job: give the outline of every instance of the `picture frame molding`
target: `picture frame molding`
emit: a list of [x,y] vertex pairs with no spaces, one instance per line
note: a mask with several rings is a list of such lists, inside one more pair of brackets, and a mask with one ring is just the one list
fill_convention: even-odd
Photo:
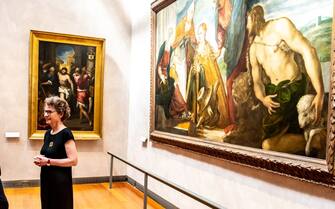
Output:
[[39,42],[43,41],[76,45],[88,46],[92,46],[96,47],[95,70],[94,100],[94,106],[93,131],[84,131],[72,130],[75,140],[97,140],[102,139],[102,129],[103,85],[104,62],[105,58],[105,38],[98,38],[83,36],[50,32],[31,30],[30,33],[29,70],[29,92],[28,115],[28,138],[31,140],[40,140],[44,138],[45,130],[37,130],[38,95],[39,55]]

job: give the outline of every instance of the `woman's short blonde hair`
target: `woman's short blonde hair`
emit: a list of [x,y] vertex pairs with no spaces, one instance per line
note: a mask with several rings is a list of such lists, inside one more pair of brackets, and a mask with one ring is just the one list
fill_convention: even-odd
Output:
[[44,103],[49,106],[53,107],[58,114],[62,114],[63,115],[61,119],[63,121],[67,119],[71,116],[71,111],[69,106],[66,100],[61,98],[57,96],[53,96],[45,99]]

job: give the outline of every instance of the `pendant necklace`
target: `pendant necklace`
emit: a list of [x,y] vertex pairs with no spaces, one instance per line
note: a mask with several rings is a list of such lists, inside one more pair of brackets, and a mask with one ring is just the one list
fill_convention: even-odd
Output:
[[50,136],[50,139],[49,148],[53,147],[54,143],[53,140],[54,142],[53,136]]

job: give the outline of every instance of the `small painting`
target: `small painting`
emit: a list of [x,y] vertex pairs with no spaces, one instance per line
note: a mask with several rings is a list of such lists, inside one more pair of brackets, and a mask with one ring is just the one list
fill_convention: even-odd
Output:
[[36,127],[36,130],[45,130],[49,128],[45,122],[43,110],[44,102],[45,98],[52,96],[59,96],[67,101],[71,109],[71,117],[65,121],[65,125],[75,132],[82,133],[91,133],[100,130],[99,123],[101,112],[101,86],[102,58],[103,40],[91,38],[79,37],[74,37],[66,35],[45,33],[32,31],[32,58],[31,63],[32,81],[37,83],[33,90],[37,90],[34,100],[35,108],[31,116],[32,122],[31,127]]

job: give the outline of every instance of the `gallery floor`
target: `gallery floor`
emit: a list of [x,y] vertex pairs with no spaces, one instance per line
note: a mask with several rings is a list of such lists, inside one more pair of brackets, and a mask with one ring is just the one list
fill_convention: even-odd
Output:
[[[143,208],[143,194],[138,190],[129,184],[121,182],[116,182],[118,183],[113,183],[113,188],[109,189],[108,183],[84,184],[80,184],[74,185],[74,208],[77,209],[139,209]],[[39,187],[28,187],[24,188],[10,188],[4,189],[9,202],[10,208],[17,209],[40,209],[40,199],[39,195],[40,191]],[[162,207],[152,200],[148,198],[148,209],[162,209]]]

